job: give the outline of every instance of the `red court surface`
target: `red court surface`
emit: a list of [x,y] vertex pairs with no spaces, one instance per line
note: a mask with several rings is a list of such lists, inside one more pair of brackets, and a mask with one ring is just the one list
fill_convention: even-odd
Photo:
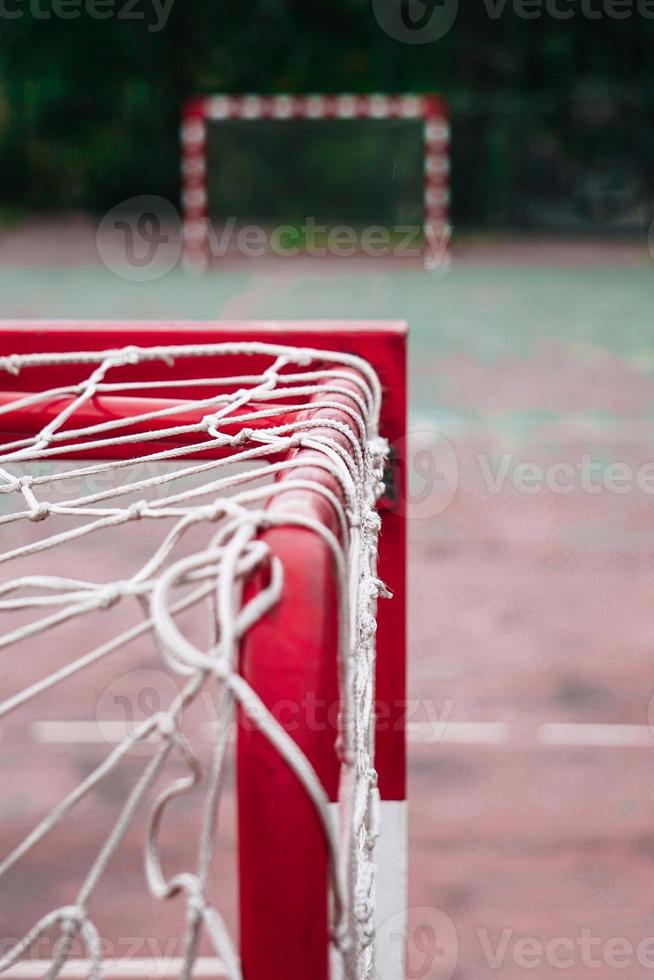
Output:
[[[457,978],[517,977],[528,971],[518,941],[529,937],[544,944],[564,940],[532,975],[559,977],[556,956],[580,969],[584,933],[605,943],[622,938],[636,947],[651,935],[650,897],[654,853],[651,760],[654,747],[648,725],[652,538],[647,533],[649,500],[625,508],[621,499],[588,503],[579,496],[520,499],[512,492],[492,497],[471,485],[462,487],[444,515],[409,523],[411,551],[411,722],[414,727],[410,752],[412,961],[416,975],[439,979],[450,974],[455,934]],[[104,745],[44,745],[35,739],[64,737],[54,729],[32,729],[32,739],[10,737],[6,727],[0,750],[6,780],[2,803],[5,848],[19,829],[60,798],[104,753]],[[89,863],[99,823],[123,797],[129,783],[129,767],[52,844],[41,846],[11,878],[10,901],[3,905],[3,930],[10,936],[33,919],[33,912],[65,901],[65,886]],[[180,907],[173,902],[154,907],[144,894],[140,834],[134,833],[110,872],[102,917],[103,935],[116,944],[116,954],[147,956],[179,955]],[[169,829],[167,845],[175,868],[189,864],[195,812],[189,801],[180,808],[181,833]],[[232,795],[221,817],[220,893],[227,897],[234,886],[233,862],[222,857],[234,846]],[[422,923],[444,931],[447,941],[426,974],[419,928]],[[92,720],[88,709],[68,698],[50,708],[49,719]],[[594,945],[595,977],[612,977],[611,956]],[[112,679],[107,671],[96,679],[98,697]],[[30,676],[29,662],[17,665],[22,678]],[[623,533],[607,531],[624,521],[628,526]],[[43,873],[49,863],[56,864],[57,874]],[[501,958],[501,968],[494,966],[490,951]],[[647,976],[640,967],[628,976]],[[571,940],[575,954],[564,955]]]
[[[516,324],[514,349],[484,352],[440,349],[438,337],[414,339],[412,435],[415,457],[409,539],[411,929],[408,946],[411,980],[503,980],[625,976],[639,980],[654,970],[652,883],[654,879],[653,674],[654,536],[652,532],[651,422],[654,388],[647,337],[627,355],[619,353],[621,310],[607,305],[600,310],[609,338],[578,344],[573,324],[558,323],[558,339],[528,343],[532,323]],[[2,851],[101,758],[105,744],[77,744],[46,745],[66,732],[32,725],[46,716],[33,714],[15,731],[5,721],[0,742],[3,782],[0,815],[5,832]],[[66,885],[88,865],[99,820],[126,795],[127,771],[63,835],[39,848],[1,893],[0,916],[4,935],[16,935],[42,911],[67,899]],[[139,834],[135,831],[110,871],[102,930],[116,956],[134,936],[133,957],[180,955],[181,906],[146,903]],[[90,701],[70,697],[51,706],[46,720],[91,721],[110,677],[99,676]],[[220,894],[233,893],[233,801],[230,795],[221,822]],[[184,834],[169,830],[169,853],[176,868],[188,863],[195,811],[185,802],[180,819]],[[600,263],[581,251],[596,272],[625,264],[642,251],[635,249],[621,260],[615,250],[603,251]],[[25,657],[16,664],[12,684],[30,676],[33,664]],[[505,269],[500,286],[485,286],[491,305],[514,273]],[[515,469],[525,462],[538,466],[525,483]],[[63,880],[42,870],[50,861],[64,870]],[[606,472],[618,462],[630,486]],[[465,262],[484,264],[482,244]],[[521,243],[497,246],[517,257]],[[444,430],[449,443],[434,440]]]

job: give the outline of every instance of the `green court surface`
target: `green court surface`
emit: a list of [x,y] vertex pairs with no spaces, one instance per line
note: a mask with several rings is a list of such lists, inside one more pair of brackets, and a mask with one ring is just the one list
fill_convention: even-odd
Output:
[[[318,262],[278,261],[268,267],[265,260],[254,260],[196,277],[178,269],[151,283],[130,282],[104,268],[98,261],[86,267],[14,265],[6,254],[0,272],[0,316],[10,317],[146,319],[289,318],[407,319],[411,327],[412,409],[419,414],[436,412],[447,427],[449,413],[475,413],[470,399],[458,399],[452,378],[443,378],[440,368],[454,357],[474,362],[494,373],[509,359],[541,360],[545,348],[562,350],[582,370],[591,370],[601,355],[620,359],[624,369],[648,376],[654,368],[654,354],[650,348],[654,282],[654,264],[644,245],[630,249],[626,259],[622,251],[562,245],[544,250],[533,244],[494,248],[492,243],[481,249],[467,249],[445,273],[399,268],[383,263],[329,267]],[[557,396],[550,407],[555,412],[563,408]],[[541,392],[540,409],[546,410],[546,392]],[[519,417],[521,407],[514,404],[511,411]]]

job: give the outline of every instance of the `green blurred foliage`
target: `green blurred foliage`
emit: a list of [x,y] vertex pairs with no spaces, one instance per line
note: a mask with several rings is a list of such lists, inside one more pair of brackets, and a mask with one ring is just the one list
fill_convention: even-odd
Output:
[[[490,19],[483,0],[461,0],[456,24],[446,36],[432,44],[410,45],[395,42],[379,28],[369,0],[254,0],[247,4],[228,4],[213,0],[175,0],[166,26],[157,31],[151,0],[138,0],[133,10],[146,14],[146,20],[95,19],[83,12],[74,20],[37,16],[29,8],[48,11],[53,0],[6,0],[2,10],[20,10],[23,15],[11,20],[0,14],[0,205],[29,210],[86,209],[101,212],[124,198],[141,193],[160,194],[176,202],[179,190],[177,133],[181,105],[190,94],[209,92],[441,91],[449,98],[453,115],[453,183],[455,223],[527,225],[543,220],[530,212],[530,196],[541,187],[579,201],[579,212],[597,210],[597,203],[622,176],[639,202],[649,194],[649,179],[654,170],[654,92],[652,88],[651,55],[654,22],[642,18],[556,21],[545,14],[538,20],[521,20],[507,4],[501,18]],[[127,1],[115,0],[119,11]]]

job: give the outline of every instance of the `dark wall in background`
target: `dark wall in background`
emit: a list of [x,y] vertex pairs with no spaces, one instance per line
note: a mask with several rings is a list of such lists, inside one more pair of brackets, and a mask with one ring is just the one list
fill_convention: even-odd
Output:
[[[382,32],[368,0],[260,0],[246,4],[222,4],[214,0],[176,0],[164,29],[150,30],[157,22],[150,0],[139,0],[133,10],[146,16],[144,20],[42,17],[29,9],[37,0],[5,0],[3,10],[22,10],[21,17],[0,20],[0,208],[6,219],[15,210],[91,209],[100,213],[126,197],[143,193],[161,194],[176,202],[179,188],[177,134],[180,105],[189,94],[200,92],[441,91],[449,98],[453,119],[453,220],[460,226],[591,228],[639,226],[650,218],[654,184],[654,78],[651,72],[654,24],[635,13],[621,21],[606,16],[591,21],[578,11],[570,20],[521,19],[507,2],[502,15],[493,20],[482,0],[462,0],[454,26],[441,40],[421,45],[399,43]],[[53,0],[38,0],[38,11],[48,11]]]

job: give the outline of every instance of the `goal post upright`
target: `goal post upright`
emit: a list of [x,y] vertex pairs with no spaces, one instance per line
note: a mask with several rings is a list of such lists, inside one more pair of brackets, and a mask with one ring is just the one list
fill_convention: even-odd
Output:
[[[328,980],[328,873],[322,828],[296,778],[259,732],[245,726],[239,730],[239,769],[241,873],[240,878],[241,921],[245,977],[257,980]],[[244,651],[243,674],[282,721],[290,715],[294,738],[312,762],[335,807],[338,799],[338,768],[334,747],[338,721],[337,654],[337,597],[331,556],[324,542],[309,532],[267,531],[268,544],[285,566],[286,580],[285,596],[275,611],[250,632]],[[391,469],[379,545],[379,576],[393,593],[393,603],[380,602],[378,609],[376,702],[380,718],[376,740],[376,757],[381,805],[380,891],[388,896],[384,912],[402,916],[406,903],[405,602],[406,556],[404,518],[390,503],[395,494],[404,500],[405,465],[399,459]],[[375,367],[385,391],[381,432],[395,448],[402,443],[405,426],[405,336],[384,327],[365,338],[366,359]],[[386,978],[403,980],[401,946],[384,951]],[[316,497],[304,504],[329,526],[332,515],[325,513],[324,500]],[[270,670],[270,663],[278,660],[289,667],[283,679]],[[261,895],[276,891],[275,904],[267,903]],[[280,808],[294,816],[292,820],[279,820]],[[280,908],[288,927],[279,929]],[[396,958],[394,971],[388,958]]]
[[417,119],[422,121],[424,170],[422,196],[424,251],[425,264],[429,269],[434,250],[446,250],[449,218],[449,115],[446,102],[440,94],[392,94],[229,95],[221,94],[194,97],[184,105],[181,124],[181,201],[183,220],[184,261],[187,268],[199,271],[207,269],[211,261],[209,189],[208,128],[210,124],[235,120],[255,120]]
[[[403,504],[406,498],[406,325],[398,322],[42,322],[0,322],[0,354],[104,350],[113,348],[248,342],[280,343],[357,355],[374,367],[382,386],[380,433],[391,445],[391,462],[380,507],[382,522],[378,559],[378,576],[393,594],[393,602],[379,601],[377,620],[376,704],[379,710],[376,734],[376,757],[381,803],[380,891],[384,893],[383,915],[400,919],[406,911],[406,632],[406,532]],[[237,755],[239,807],[242,954],[245,980],[328,980],[328,884],[327,849],[317,815],[297,777],[264,738],[240,719]],[[277,608],[253,628],[242,651],[242,674],[283,724],[290,709],[292,725],[289,733],[311,761],[331,801],[336,805],[339,773],[334,746],[333,707],[337,700],[337,590],[332,558],[322,539],[309,530],[280,527],[262,532],[272,553],[283,559],[287,588]],[[403,980],[402,944],[395,941],[393,949],[384,950],[384,980]],[[321,495],[308,493],[301,505],[328,527],[333,518]],[[44,387],[70,384],[77,374],[64,364],[49,367]],[[2,389],[21,391],[25,381],[20,375],[2,377]],[[278,495],[276,506],[284,507],[284,494]],[[243,372],[247,371],[248,357],[243,355]]]

